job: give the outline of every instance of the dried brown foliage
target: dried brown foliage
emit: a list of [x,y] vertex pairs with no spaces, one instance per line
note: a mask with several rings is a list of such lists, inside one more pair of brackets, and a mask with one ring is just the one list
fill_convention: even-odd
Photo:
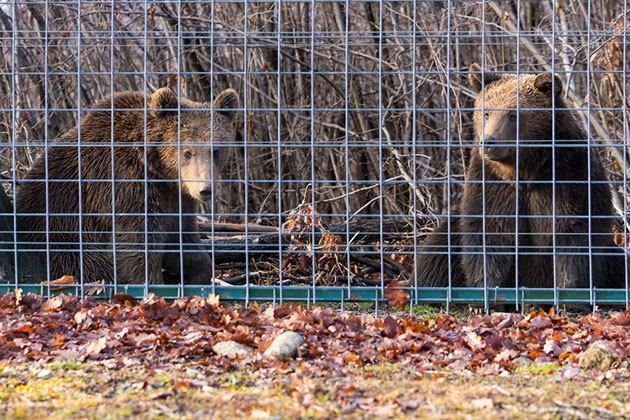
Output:
[[[601,87],[605,74],[592,73],[587,87],[588,54],[603,53],[590,70],[624,68],[620,55],[623,3],[595,0],[569,0],[555,8],[551,0],[515,2],[362,2],[334,2],[264,3],[213,2],[149,3],[146,11],[142,2],[81,2],[80,20],[76,3],[18,3],[15,9],[0,8],[0,28],[6,35],[0,47],[0,89],[11,94],[0,97],[0,142],[18,144],[16,166],[18,178],[28,167],[39,145],[77,124],[77,110],[119,90],[151,90],[170,83],[193,100],[206,100],[227,86],[238,89],[248,111],[241,131],[250,146],[246,155],[235,151],[227,177],[244,180],[246,167],[249,184],[247,200],[249,214],[261,214],[259,222],[278,227],[277,212],[297,207],[303,198],[304,180],[324,180],[312,184],[315,199],[307,198],[320,214],[339,214],[325,223],[335,223],[349,214],[409,214],[414,206],[418,213],[442,213],[446,204],[445,175],[456,181],[461,180],[471,136],[469,111],[471,95],[463,74],[470,63],[483,61],[496,70],[540,70],[553,63],[558,73],[574,72],[568,83],[579,98],[588,95],[590,106],[607,108],[590,116],[611,143],[619,143],[624,134],[623,83],[617,74],[617,84]],[[244,183],[225,184],[217,211],[244,212]],[[0,172],[11,178],[12,149],[4,148]],[[612,154],[615,172],[623,169],[621,154]],[[177,83],[176,71],[182,71],[186,84]],[[451,194],[459,194],[458,182],[452,183]],[[520,27],[521,38],[515,37],[511,27]],[[380,153],[377,147],[379,140],[387,147]],[[413,184],[414,179],[437,182]],[[311,141],[326,147],[310,148]],[[587,28],[595,35],[585,37]]]
[[[110,302],[100,302],[90,298],[81,300],[69,295],[60,295],[45,299],[40,296],[15,292],[0,296],[0,360],[96,360],[126,358],[154,361],[183,357],[223,369],[238,366],[263,367],[285,362],[264,360],[260,355],[273,339],[282,331],[296,331],[306,340],[300,351],[299,360],[320,371],[351,363],[359,365],[390,361],[408,362],[420,370],[440,368],[488,373],[496,373],[514,368],[516,363],[549,361],[561,364],[576,363],[578,355],[596,340],[608,340],[623,362],[630,357],[629,311],[604,318],[593,315],[574,320],[551,313],[535,311],[525,315],[513,314],[497,314],[490,316],[476,316],[464,323],[449,315],[442,315],[430,320],[390,316],[378,319],[366,315],[340,314],[336,311],[317,307],[311,310],[296,306],[262,307],[255,304],[249,309],[228,307],[220,304],[215,296],[184,298],[168,301],[151,294],[142,303],[126,295],[116,295]],[[234,340],[254,348],[254,352],[243,359],[232,359],[213,355],[211,349],[218,341]]]

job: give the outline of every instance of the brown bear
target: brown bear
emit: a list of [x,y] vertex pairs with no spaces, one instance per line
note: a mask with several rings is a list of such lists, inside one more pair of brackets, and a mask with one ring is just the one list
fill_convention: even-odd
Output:
[[474,63],[470,69],[469,80],[477,95],[473,120],[477,147],[473,151],[468,169],[459,212],[451,217],[451,269],[449,274],[445,233],[447,229],[446,219],[424,245],[418,260],[418,282],[427,286],[446,286],[450,277],[453,285],[500,287],[520,286],[529,287],[552,287],[554,283],[554,266],[557,285],[564,288],[592,286],[599,287],[620,287],[625,284],[625,264],[624,251],[613,243],[614,212],[610,186],[596,148],[588,148],[588,136],[575,111],[569,109],[562,96],[562,81],[551,73],[517,75],[486,73],[482,75],[480,67]]
[[180,274],[182,261],[184,281],[194,284],[208,284],[211,280],[212,260],[201,241],[197,228],[196,218],[201,202],[212,200],[214,181],[218,179],[227,146],[235,140],[234,118],[239,101],[235,91],[229,88],[218,95],[213,104],[195,102],[179,97],[171,88],[162,88],[147,96],[139,92],[119,93],[98,103],[81,118],[79,126],[57,138],[35,162],[17,188],[16,197],[17,227],[23,252],[36,253],[39,259],[46,262],[50,276],[73,275],[87,282],[104,281],[110,283],[115,279],[121,283],[139,283],[160,284],[164,282],[162,270]]

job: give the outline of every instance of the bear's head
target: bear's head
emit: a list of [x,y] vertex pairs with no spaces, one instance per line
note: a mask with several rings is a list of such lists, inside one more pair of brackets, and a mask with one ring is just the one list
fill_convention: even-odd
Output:
[[[473,120],[476,140],[482,147],[478,149],[482,158],[503,164],[511,165],[515,164],[517,152],[521,155],[528,152],[535,144],[548,144],[552,142],[554,120],[559,114],[554,115],[553,109],[566,107],[562,99],[562,81],[551,73],[529,74],[507,74],[483,73],[478,64],[471,64],[469,78],[470,85],[477,93]],[[518,147],[523,142],[524,147]]]
[[150,110],[149,118],[148,141],[156,147],[151,150],[158,154],[155,170],[163,178],[169,180],[181,180],[182,192],[199,201],[212,201],[215,180],[220,179],[221,169],[226,158],[229,147],[234,145],[236,135],[234,121],[239,103],[238,94],[232,89],[228,89],[218,94],[212,104],[196,102],[181,98],[169,87],[159,89],[152,94],[148,102]]

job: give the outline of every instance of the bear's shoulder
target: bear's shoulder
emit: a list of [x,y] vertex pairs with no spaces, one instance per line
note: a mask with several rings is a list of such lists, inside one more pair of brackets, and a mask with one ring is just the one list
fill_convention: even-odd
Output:
[[141,92],[133,91],[126,91],[122,92],[116,93],[114,95],[98,101],[90,107],[92,111],[96,111],[111,112],[111,110],[122,111],[132,111],[143,110],[149,107],[149,97]]

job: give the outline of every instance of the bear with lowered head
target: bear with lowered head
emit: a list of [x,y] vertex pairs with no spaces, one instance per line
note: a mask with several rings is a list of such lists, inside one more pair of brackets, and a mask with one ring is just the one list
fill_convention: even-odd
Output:
[[78,126],[53,141],[20,181],[16,193],[17,227],[23,254],[33,255],[43,262],[52,278],[72,275],[86,282],[107,282],[160,284],[164,282],[163,272],[183,273],[184,281],[193,284],[208,284],[211,280],[212,260],[197,231],[196,215],[200,213],[200,204],[212,200],[215,182],[220,176],[221,167],[229,145],[235,140],[234,120],[239,101],[236,92],[231,89],[221,92],[212,103],[201,103],[181,98],[170,88],[162,88],[147,96],[140,92],[123,92],[97,103],[83,115]]
[[[562,96],[563,85],[560,79],[551,73],[529,74],[505,74],[483,73],[477,64],[470,67],[469,82],[478,95],[473,116],[476,146],[472,153],[458,214],[442,221],[435,236],[430,236],[418,258],[418,283],[429,286],[446,286],[451,278],[453,285],[500,287],[520,286],[529,287],[553,287],[555,278],[558,287],[566,288],[599,287],[621,287],[625,284],[624,251],[613,243],[614,213],[611,188],[597,149],[588,147],[588,136],[575,111],[569,109]],[[451,247],[451,264],[449,269],[446,242],[449,238]]]

